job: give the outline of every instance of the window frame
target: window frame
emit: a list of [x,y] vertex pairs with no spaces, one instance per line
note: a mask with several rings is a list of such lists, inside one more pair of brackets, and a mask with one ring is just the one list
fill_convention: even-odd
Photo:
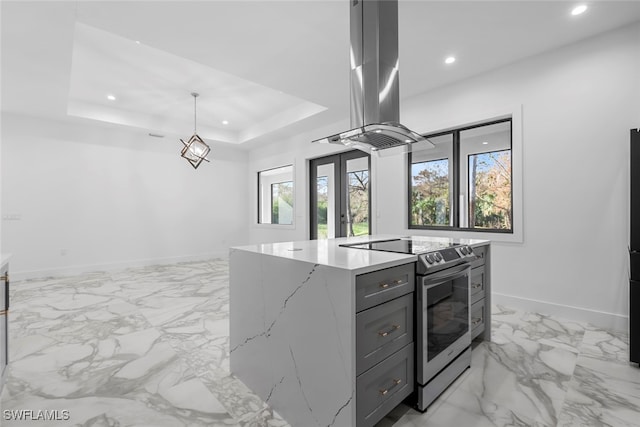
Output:
[[[432,159],[415,163],[411,162],[409,164],[409,183],[410,187],[409,196],[409,225],[411,220],[412,212],[412,201],[413,195],[412,191],[413,185],[413,174],[412,167],[414,164],[434,162],[445,161],[449,162],[449,157],[440,157],[438,158]],[[449,207],[449,223],[451,223],[451,217],[453,214],[453,192],[449,190],[449,194],[448,198],[450,206]],[[431,227],[439,230],[446,229],[452,227],[449,225],[432,225]],[[450,165],[447,165],[448,170]],[[453,161],[451,165],[453,168]],[[421,225],[416,227],[422,227]],[[451,182],[451,180],[448,181]]]
[[[268,224],[277,225],[293,225],[293,215],[290,223],[285,224],[281,223],[273,223],[274,201],[274,186],[278,185],[279,186],[283,184],[291,184],[291,192],[293,198],[294,192],[294,183],[292,178],[291,180],[274,182],[270,184],[270,203],[271,221],[273,221]],[[295,209],[293,205],[291,209]]]
[[[295,228],[296,197],[295,172],[295,168],[294,164],[284,164],[284,165],[258,170],[255,176],[257,187],[257,201],[256,210],[255,225],[261,227]],[[272,212],[273,206],[272,189],[272,185],[281,183],[292,182],[293,210],[292,222],[289,224],[279,224],[271,222],[263,222],[262,214],[263,202],[267,202],[262,200],[261,177],[262,173],[285,168],[291,168],[291,179],[287,179],[283,181],[277,181],[268,184],[269,190],[269,212]]]
[[[412,194],[413,190],[412,179],[413,152],[408,154],[407,199],[407,229],[412,230],[455,231],[509,235],[516,235],[515,228],[514,201],[514,116],[509,116],[485,121],[481,121],[468,125],[454,127],[446,130],[422,135],[427,139],[450,134],[452,135],[453,151],[452,160],[451,195],[450,199],[452,204],[450,211],[453,218],[453,225],[446,226],[442,225],[418,225],[412,224]],[[467,130],[498,124],[506,122],[510,122],[510,129],[511,173],[511,229],[492,229],[465,227],[460,227],[460,187],[462,179],[460,175],[460,133]],[[467,216],[470,215],[466,206]],[[469,171],[467,171],[467,180],[469,177]],[[496,151],[506,151],[504,150],[492,150]]]
[[[511,216],[510,221],[511,225],[511,229],[507,230],[495,229],[484,229],[473,227],[469,227],[470,230],[478,231],[479,230],[485,230],[488,232],[509,232],[513,233],[513,211],[514,207],[513,198],[513,168],[512,166],[510,174],[511,189],[510,206],[510,210]],[[513,152],[512,146],[508,149],[499,149],[474,153],[467,154],[466,159],[467,165],[467,169],[468,187],[471,179],[471,175],[469,171],[469,163],[471,156],[484,155],[482,154],[502,153],[508,151],[510,152],[510,159],[512,164]],[[468,212],[468,219],[471,223],[471,212]],[[469,195],[468,197],[469,205],[471,200]]]

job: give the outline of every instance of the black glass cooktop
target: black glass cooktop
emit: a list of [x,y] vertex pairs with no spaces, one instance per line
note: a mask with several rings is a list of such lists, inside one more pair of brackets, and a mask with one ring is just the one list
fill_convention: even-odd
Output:
[[363,249],[380,251],[393,252],[407,254],[419,254],[431,252],[459,245],[452,242],[447,238],[426,240],[398,238],[399,239],[392,239],[340,245],[339,246]]

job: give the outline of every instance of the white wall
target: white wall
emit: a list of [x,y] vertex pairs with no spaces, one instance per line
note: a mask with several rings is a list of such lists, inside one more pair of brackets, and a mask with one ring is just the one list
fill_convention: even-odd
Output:
[[210,155],[211,163],[204,163],[195,171],[179,154],[182,144],[175,138],[152,139],[143,131],[133,131],[111,126],[101,126],[89,121],[58,122],[8,114],[2,114],[2,215],[19,215],[21,220],[3,220],[2,249],[13,254],[12,267],[15,277],[34,277],[53,274],[64,274],[134,265],[177,261],[227,255],[228,246],[248,243],[249,202],[243,189],[248,187],[247,152],[215,145]]
[[[627,261],[628,223],[629,129],[640,125],[640,25],[637,24],[546,53],[458,83],[432,91],[402,102],[401,121],[411,129],[424,132],[465,124],[484,114],[490,117],[498,110],[521,108],[523,224],[522,242],[494,242],[492,264],[494,301],[621,329],[627,329],[628,301]],[[288,163],[296,164],[296,228],[285,230],[252,228],[250,237],[253,242],[307,239],[307,159],[322,155],[318,147],[307,142],[324,134],[320,131],[314,131],[297,139],[252,151],[249,170]],[[373,225],[374,233],[423,234],[407,228],[406,156],[393,156],[372,160]],[[332,127],[333,132],[348,129],[348,123]],[[454,233],[459,237],[472,234]]]
[[[311,140],[347,129],[349,125],[348,120],[329,127],[315,130],[301,134],[297,137],[289,140],[280,141],[260,147],[251,151],[249,157],[249,191],[250,209],[252,213],[249,239],[253,243],[304,240],[309,239],[309,226],[308,222],[309,214],[309,190],[308,185],[309,179],[308,160],[340,151],[348,151],[342,146],[327,144],[311,144]],[[294,165],[294,225],[274,225],[257,223],[257,173],[263,170],[279,167],[285,165]]]

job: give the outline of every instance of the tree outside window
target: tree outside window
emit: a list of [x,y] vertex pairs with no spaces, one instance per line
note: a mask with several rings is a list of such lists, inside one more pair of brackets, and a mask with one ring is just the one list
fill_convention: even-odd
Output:
[[449,203],[449,164],[448,159],[441,159],[412,164],[412,192],[411,196],[412,218],[412,223],[416,225],[449,225],[450,208]]
[[511,178],[512,174],[511,165],[511,149],[499,151],[475,154],[468,157],[469,169],[469,224],[471,228],[498,229],[512,229],[512,193]]

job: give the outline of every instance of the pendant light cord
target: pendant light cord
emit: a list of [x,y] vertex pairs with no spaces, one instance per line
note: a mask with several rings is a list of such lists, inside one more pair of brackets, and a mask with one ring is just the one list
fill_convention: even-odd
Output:
[[194,98],[194,134],[197,134],[197,97],[200,95],[196,92],[192,92],[191,94]]

